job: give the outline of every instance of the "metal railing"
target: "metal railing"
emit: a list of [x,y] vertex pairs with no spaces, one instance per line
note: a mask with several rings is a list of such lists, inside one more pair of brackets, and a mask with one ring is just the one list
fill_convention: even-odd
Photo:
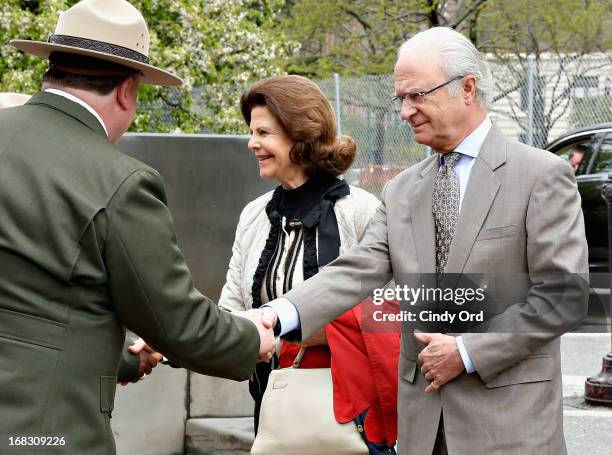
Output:
[[[492,119],[508,137],[541,148],[560,135],[574,128],[591,124],[612,121],[612,54],[599,53],[584,55],[560,55],[548,54],[532,55],[488,56],[488,62],[495,81],[495,91],[490,113]],[[427,152],[426,148],[416,142],[410,128],[399,116],[399,107],[391,102],[394,91],[393,75],[369,75],[346,77],[335,74],[333,78],[316,81],[334,106],[340,132],[353,137],[358,144],[358,153],[352,169],[347,174],[347,180],[377,193],[385,182],[403,169],[421,160]]]

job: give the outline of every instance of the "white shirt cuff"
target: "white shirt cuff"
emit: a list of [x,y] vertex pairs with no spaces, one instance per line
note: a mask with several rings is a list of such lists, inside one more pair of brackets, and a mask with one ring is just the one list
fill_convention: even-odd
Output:
[[271,301],[263,306],[271,307],[276,313],[281,326],[280,336],[292,331],[300,327],[300,321],[298,312],[294,305],[286,298],[281,297]]
[[466,349],[461,336],[457,336],[456,340],[459,351],[467,373],[474,373],[476,370],[470,357]]

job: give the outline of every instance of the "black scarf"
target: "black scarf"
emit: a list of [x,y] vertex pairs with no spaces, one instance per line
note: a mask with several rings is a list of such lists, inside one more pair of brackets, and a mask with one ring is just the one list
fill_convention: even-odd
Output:
[[[318,268],[327,264],[339,256],[340,244],[339,230],[334,210],[335,202],[340,198],[350,194],[350,189],[345,180],[335,179],[333,183],[323,194],[321,200],[302,220],[304,231],[304,281],[318,273]],[[279,211],[282,187],[278,186],[265,209],[271,225],[269,233],[256,270],[254,275],[252,290],[253,308],[258,308],[262,305],[261,300],[261,289],[268,266],[279,239],[282,217]],[[316,234],[317,226],[319,249],[317,256]]]

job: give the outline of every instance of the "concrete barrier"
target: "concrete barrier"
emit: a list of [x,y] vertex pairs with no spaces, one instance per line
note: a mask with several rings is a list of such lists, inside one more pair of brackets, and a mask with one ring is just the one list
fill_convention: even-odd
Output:
[[194,373],[190,373],[191,377],[190,398],[190,418],[207,417],[252,417],[254,403],[248,391],[248,381],[238,382],[207,376],[201,375]]
[[140,382],[123,386],[118,386],[111,424],[117,447],[117,455],[176,455],[184,453],[184,442],[185,426],[187,418],[187,371],[183,369],[175,369],[168,366],[159,365],[152,374]]

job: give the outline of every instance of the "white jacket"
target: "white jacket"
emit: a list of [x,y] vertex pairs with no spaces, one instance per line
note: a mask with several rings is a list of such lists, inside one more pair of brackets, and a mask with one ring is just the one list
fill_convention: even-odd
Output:
[[[252,308],[252,288],[254,274],[256,270],[270,230],[270,223],[265,210],[266,206],[272,197],[274,191],[270,191],[247,204],[241,213],[232,250],[232,257],[230,261],[225,283],[218,303],[221,308],[232,310],[246,310]],[[334,206],[334,210],[338,224],[340,240],[340,254],[344,254],[362,238],[367,225],[380,203],[376,197],[364,190],[350,185],[350,194],[337,200]]]

